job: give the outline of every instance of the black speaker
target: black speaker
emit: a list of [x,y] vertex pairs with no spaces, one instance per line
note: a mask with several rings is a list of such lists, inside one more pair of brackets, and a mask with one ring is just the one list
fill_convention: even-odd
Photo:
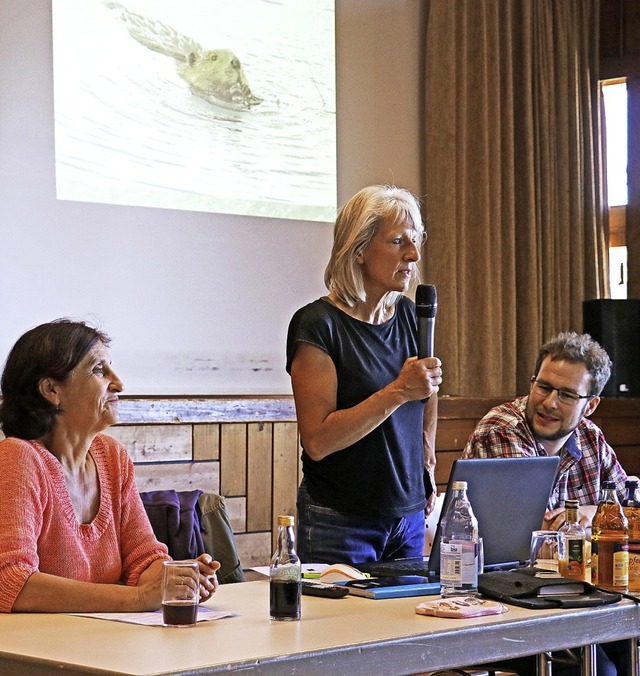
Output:
[[640,397],[640,299],[597,299],[583,302],[583,329],[607,351],[613,363],[611,376],[602,393],[605,397]]

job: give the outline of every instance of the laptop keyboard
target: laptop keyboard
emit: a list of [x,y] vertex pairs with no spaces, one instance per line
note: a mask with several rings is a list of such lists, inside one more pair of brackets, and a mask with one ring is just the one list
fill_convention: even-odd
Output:
[[425,577],[433,577],[433,572],[430,576],[428,560],[414,559],[416,560],[408,559],[373,563],[367,565],[367,570],[372,576],[393,575],[417,575]]
[[[440,576],[433,571],[429,569],[428,559],[417,559],[404,559],[385,561],[375,563],[361,564],[357,567],[364,572],[368,572],[372,576],[418,575],[429,579],[429,581],[438,581]],[[501,564],[485,565],[484,572],[499,570],[510,570],[527,563],[514,561]]]

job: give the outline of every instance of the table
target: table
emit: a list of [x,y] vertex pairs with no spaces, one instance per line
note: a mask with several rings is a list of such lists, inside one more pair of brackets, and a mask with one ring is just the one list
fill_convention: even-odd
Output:
[[271,622],[268,618],[268,580],[225,585],[206,604],[214,609],[234,611],[238,616],[199,624],[193,628],[160,628],[55,614],[0,614],[0,674],[39,676],[61,672],[67,675],[98,674],[195,676],[247,670],[253,675],[300,674],[307,676],[342,674],[369,676],[414,673],[531,654],[598,642],[629,638],[640,634],[640,607],[631,601],[595,608],[572,610],[529,610],[512,606],[507,614],[463,620],[444,619],[415,615],[414,608],[421,598],[375,600],[353,597],[330,599],[304,596],[301,622]]

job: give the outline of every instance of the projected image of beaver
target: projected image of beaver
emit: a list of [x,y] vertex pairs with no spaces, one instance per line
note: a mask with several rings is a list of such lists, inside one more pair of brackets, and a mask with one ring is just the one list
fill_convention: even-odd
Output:
[[116,2],[104,2],[107,7],[120,12],[120,18],[126,26],[130,35],[141,44],[154,51],[174,59],[178,65],[178,73],[187,83],[194,94],[211,103],[237,109],[250,109],[264,100],[252,93],[239,58],[230,49],[218,49],[206,50],[194,40],[179,33],[163,23],[129,11],[126,7]]

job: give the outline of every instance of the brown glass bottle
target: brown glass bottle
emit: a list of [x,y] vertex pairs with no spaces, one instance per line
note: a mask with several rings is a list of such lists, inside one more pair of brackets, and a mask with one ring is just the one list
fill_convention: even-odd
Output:
[[585,531],[579,522],[578,513],[579,504],[577,500],[568,499],[565,503],[565,523],[559,530],[560,538],[558,559],[560,574],[564,577],[585,580],[586,566],[586,554],[585,550],[586,536]]
[[628,585],[628,521],[617,498],[614,482],[603,482],[600,500],[592,524],[592,583],[602,588],[617,592],[626,592]]

